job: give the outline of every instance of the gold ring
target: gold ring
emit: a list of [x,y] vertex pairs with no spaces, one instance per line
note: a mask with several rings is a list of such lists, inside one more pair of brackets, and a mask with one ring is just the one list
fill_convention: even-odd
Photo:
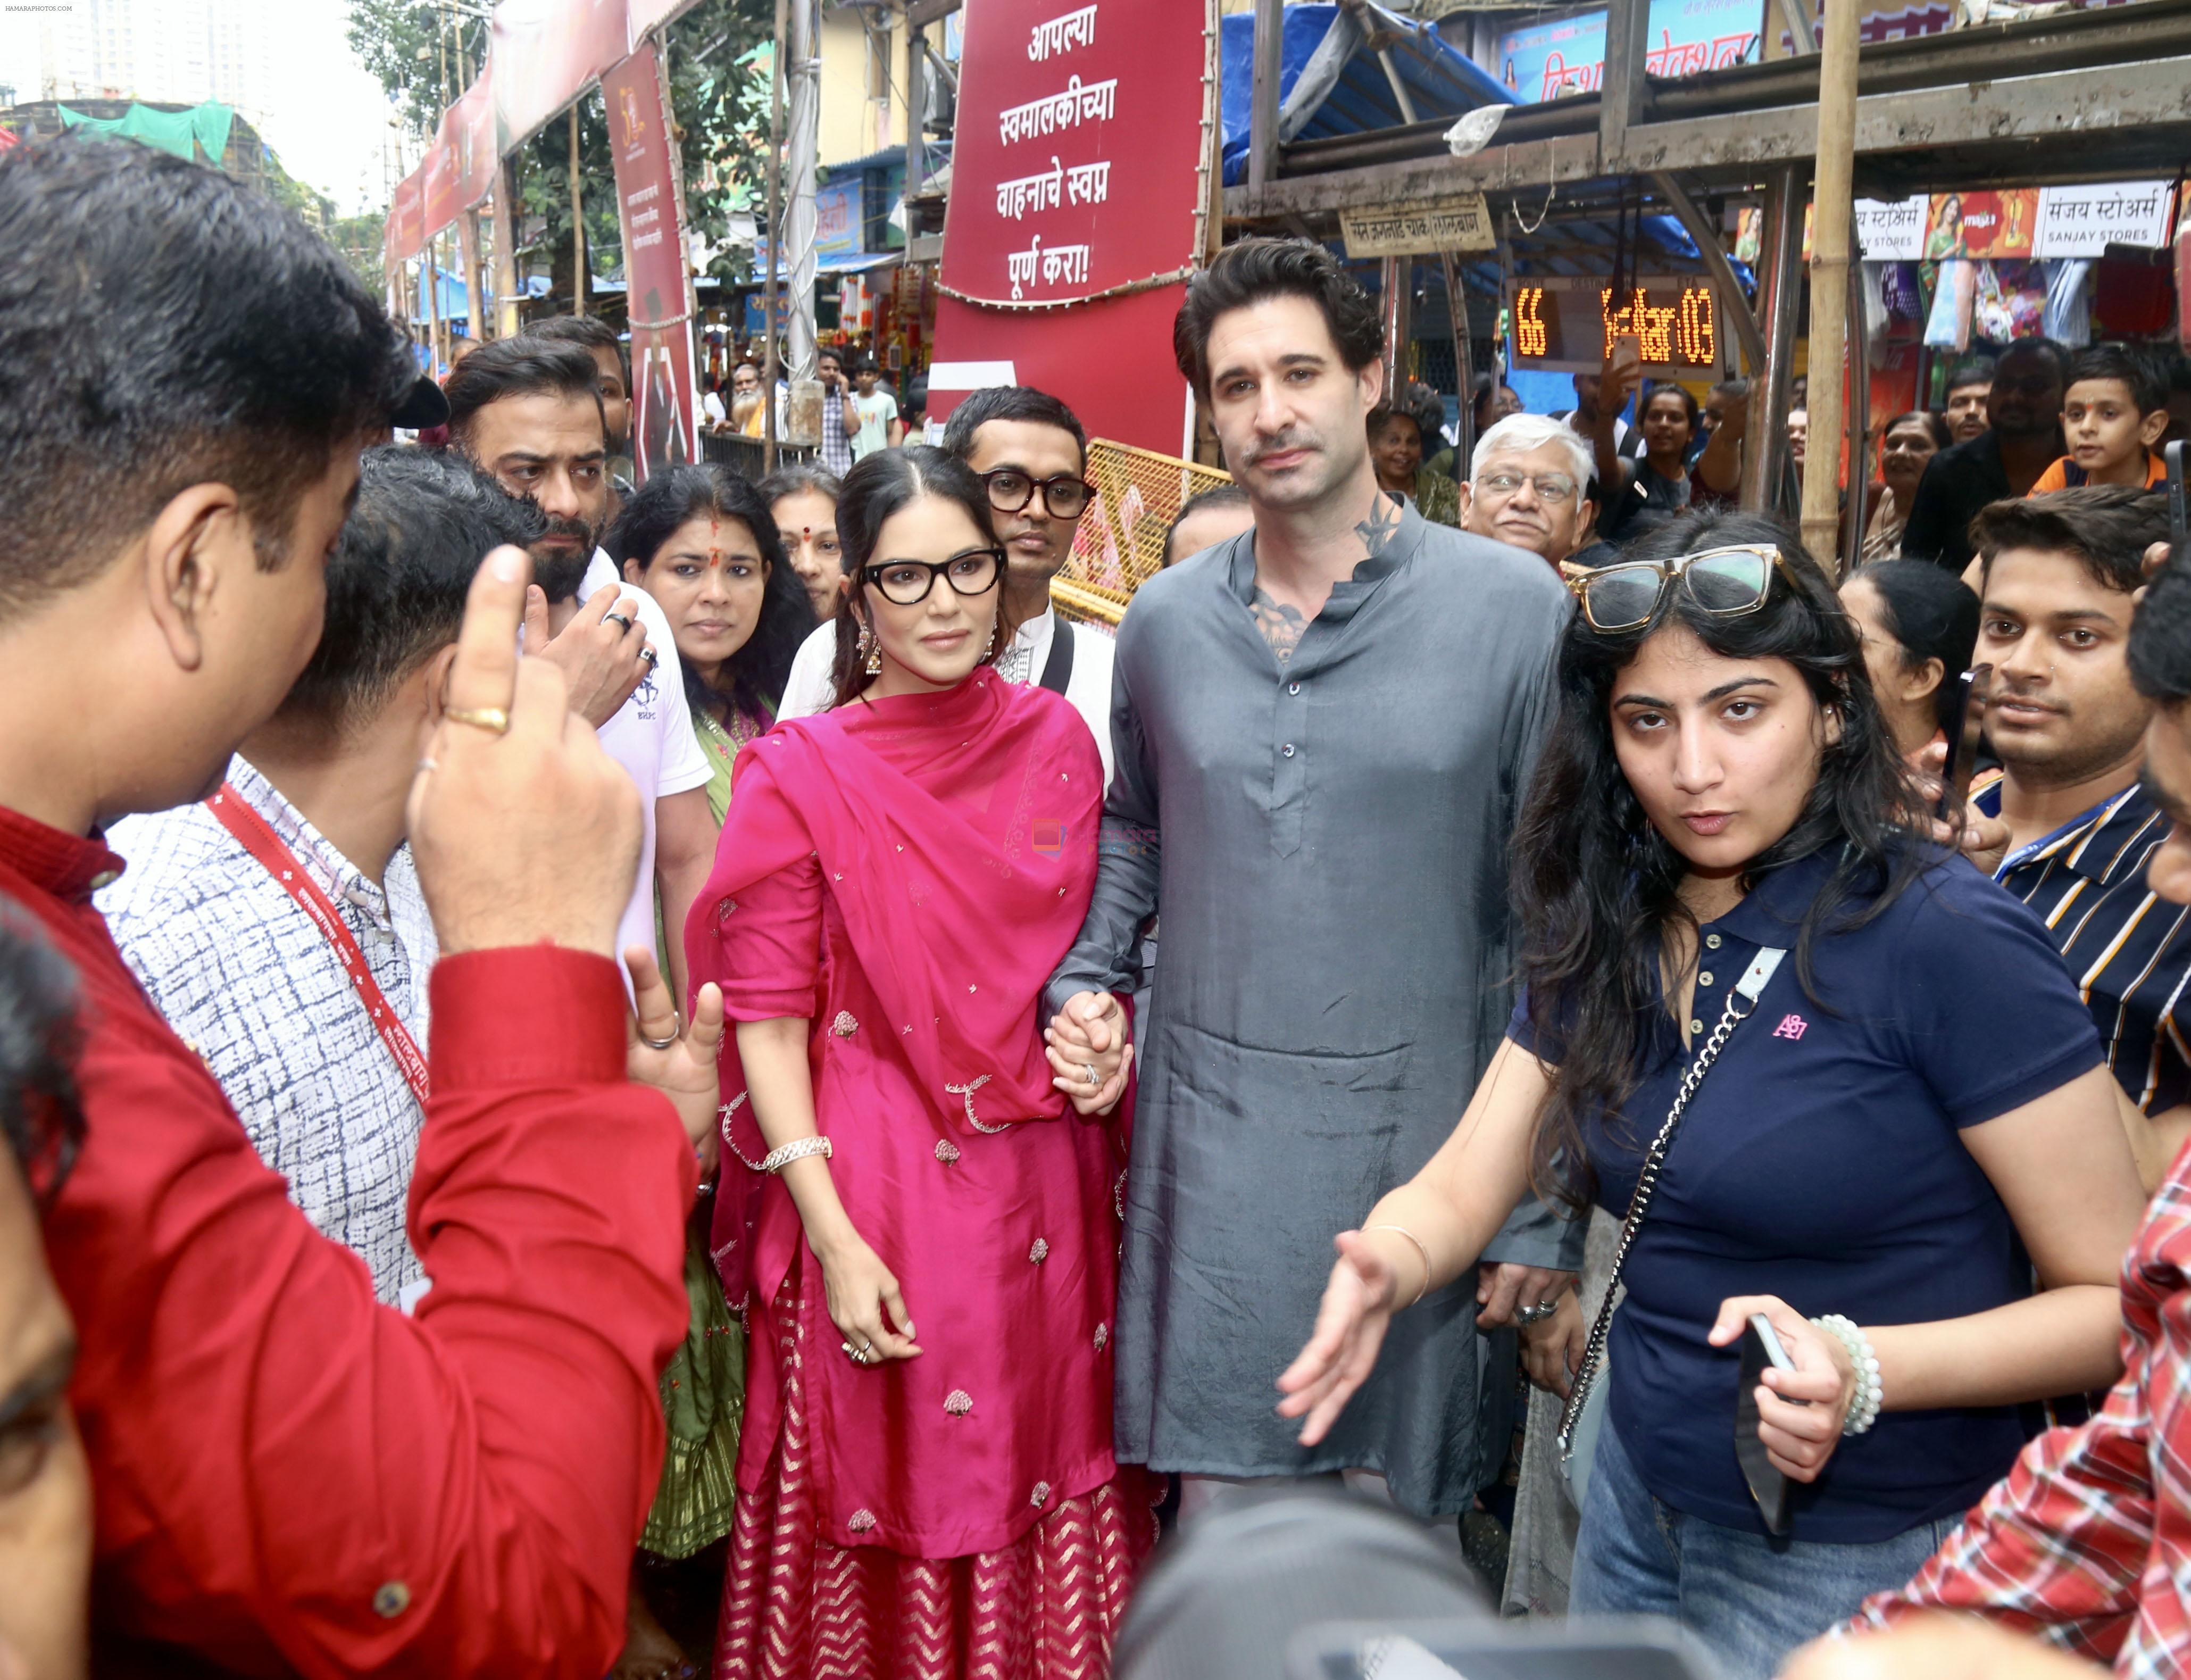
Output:
[[483,729],[497,735],[506,734],[511,722],[507,709],[500,707],[464,708],[447,708],[444,715],[449,720]]

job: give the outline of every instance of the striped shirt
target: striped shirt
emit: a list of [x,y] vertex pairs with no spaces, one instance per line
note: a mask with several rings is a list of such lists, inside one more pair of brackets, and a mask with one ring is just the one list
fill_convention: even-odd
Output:
[[[2170,821],[2135,783],[2044,838],[2011,852],[1995,872],[1995,879],[2038,913],[2092,1015],[2111,1068],[2124,1091],[2144,1112],[2155,1114],[2191,1101],[2191,1048],[2186,1045],[2187,985],[2191,985],[2191,908],[2160,899],[2146,885],[2146,863],[2170,832]],[[1999,783],[1976,795],[1974,800],[1989,816],[1999,816]]]

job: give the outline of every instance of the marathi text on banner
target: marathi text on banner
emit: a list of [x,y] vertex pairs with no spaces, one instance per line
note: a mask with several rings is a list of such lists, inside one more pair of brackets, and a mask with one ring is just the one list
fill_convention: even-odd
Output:
[[1118,81],[1115,77],[1083,86],[1080,76],[1071,77],[1064,90],[999,112],[999,136],[1005,145],[1078,126],[1083,122],[1107,122],[1113,116]]
[[2169,242],[2174,188],[2170,182],[2148,181],[2043,188],[2039,191],[2037,224],[2033,255],[2044,259],[2101,257],[2109,244],[2159,249]]
[[[1921,196],[1895,201],[1856,200],[1854,208],[1859,255],[1864,261],[1913,261],[1921,259],[1927,218],[1928,201]],[[1807,254],[1808,225],[1807,219]]]
[[1031,31],[1027,55],[1030,60],[1039,62],[1078,46],[1093,44],[1098,6],[1090,4],[1034,26]]
[[982,0],[966,9],[950,195],[943,245],[930,419],[947,419],[958,394],[987,380],[1066,379],[1083,421],[1104,436],[1175,454],[1187,405],[1169,343],[1177,291],[1201,248],[1212,52],[1207,8],[1193,0],[1137,0],[1129,11],[1114,0]]
[[1347,256],[1357,259],[1436,253],[1457,250],[1489,250],[1496,248],[1495,227],[1485,198],[1481,192],[1471,192],[1413,204],[1341,209],[1340,218]]

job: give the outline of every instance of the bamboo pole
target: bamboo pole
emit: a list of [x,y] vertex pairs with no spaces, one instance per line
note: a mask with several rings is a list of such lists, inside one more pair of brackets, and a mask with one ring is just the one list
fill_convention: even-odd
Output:
[[569,181],[573,225],[573,315],[581,317],[585,316],[588,287],[586,246],[583,222],[583,202],[581,180],[581,156],[578,105],[575,101],[569,111]]
[[772,58],[771,133],[766,181],[767,205],[767,263],[764,282],[765,366],[763,371],[764,433],[763,471],[772,473],[776,466],[779,419],[776,396],[781,363],[778,333],[778,270],[783,260],[782,221],[781,214],[782,148],[785,100],[785,56],[788,24],[788,0],[776,0]]
[[1827,10],[1821,64],[1813,220],[1808,415],[1813,450],[1803,475],[1801,528],[1805,547],[1823,563],[1838,566],[1839,462],[1845,415],[1844,382],[1848,321],[1852,212],[1853,140],[1859,46],[1859,14],[1854,0],[1835,0]]

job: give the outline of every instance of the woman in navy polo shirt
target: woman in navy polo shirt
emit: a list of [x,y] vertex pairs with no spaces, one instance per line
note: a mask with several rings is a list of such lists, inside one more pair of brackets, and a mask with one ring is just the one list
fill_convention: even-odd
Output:
[[[1769,1675],[1789,1650],[1852,1613],[1867,1593],[1904,1582],[2012,1461],[2025,1438],[2018,1404],[2105,1385],[2119,1372],[2115,1272],[2143,1210],[2139,1185],[2089,1016],[2036,920],[1969,864],[1905,831],[1912,797],[1869,685],[1858,640],[1814,562],[1770,521],[1705,515],[1669,527],[1591,578],[1559,659],[1559,712],[1516,838],[1516,891],[1525,924],[1524,999],[1453,1136],[1423,1170],[1346,1234],[1312,1339],[1278,1385],[1312,1445],[1370,1370],[1391,1315],[1434,1291],[1469,1292],[1473,1260],[1528,1185],[1625,1215],[1644,1154],[1733,987],[1762,948],[1789,953],[1691,1099],[1630,1256],[1608,1356],[1608,1406],[1578,1537],[1572,1609],[1677,1616],[1738,1674]],[[1791,1539],[1768,1539],[1735,1457],[1739,1330],[1751,1311],[1768,1313],[1797,1367],[1760,1389],[1761,1438],[1795,1488]]]

